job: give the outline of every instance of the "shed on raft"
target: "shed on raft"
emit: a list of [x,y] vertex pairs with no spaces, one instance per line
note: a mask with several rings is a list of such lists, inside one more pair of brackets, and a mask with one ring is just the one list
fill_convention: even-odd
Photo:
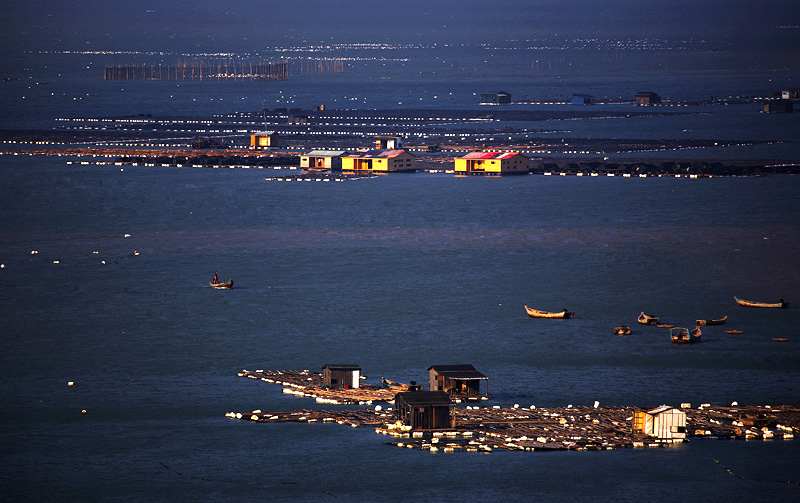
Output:
[[380,150],[398,150],[403,148],[403,141],[402,137],[398,136],[388,136],[385,135],[381,136],[376,136],[373,138],[375,141],[375,149]]
[[342,157],[350,153],[346,151],[329,151],[315,150],[300,156],[300,168],[310,168],[325,169],[335,171],[340,171],[342,168]]
[[507,104],[511,103],[511,94],[504,91],[497,91],[493,92],[481,93],[480,105],[494,105]]
[[476,151],[454,159],[454,170],[456,173],[479,174],[513,174],[528,173],[529,169],[529,158],[516,152],[488,152]]
[[273,147],[277,147],[278,145],[279,136],[277,132],[271,131],[267,131],[265,132],[257,133],[250,136],[251,139],[250,144],[250,149],[263,149]]
[[[460,365],[435,365],[427,368],[429,375],[430,391],[443,391],[453,396],[457,396],[472,399],[482,398],[488,396],[488,377],[477,371],[472,365],[466,364]],[[483,387],[485,391],[481,391],[481,382],[485,383]]]
[[393,172],[414,171],[414,164],[415,156],[406,150],[386,150],[374,149],[364,152],[360,152],[348,155],[342,157],[342,170],[347,171]]
[[437,430],[454,428],[455,423],[454,413],[455,405],[446,392],[440,391],[410,391],[395,394],[395,418],[413,430]]
[[359,389],[361,367],[356,365],[329,365],[322,366],[323,382],[324,385],[331,389]]
[[634,412],[633,425],[632,427],[634,432],[641,432],[647,435],[655,437],[659,439],[686,439],[686,415],[684,411],[667,405],[663,405],[659,407],[648,411],[638,411]]

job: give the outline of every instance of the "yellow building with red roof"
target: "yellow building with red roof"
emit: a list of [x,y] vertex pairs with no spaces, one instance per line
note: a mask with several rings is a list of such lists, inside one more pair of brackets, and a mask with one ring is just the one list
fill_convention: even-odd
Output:
[[378,149],[364,152],[359,152],[342,157],[342,171],[398,172],[415,170],[414,164],[415,156],[405,150],[382,150]]
[[527,173],[529,170],[529,159],[521,154],[514,152],[473,152],[455,159],[455,172],[466,174],[514,174]]

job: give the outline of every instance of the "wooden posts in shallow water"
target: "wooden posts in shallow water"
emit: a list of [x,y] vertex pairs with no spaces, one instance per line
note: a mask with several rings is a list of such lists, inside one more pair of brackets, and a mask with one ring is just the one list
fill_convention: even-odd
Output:
[[271,61],[225,60],[211,61],[182,60],[173,65],[157,64],[125,65],[105,65],[104,80],[174,80],[178,81],[229,80],[235,81],[258,80],[283,81],[289,78],[288,64],[285,60]]

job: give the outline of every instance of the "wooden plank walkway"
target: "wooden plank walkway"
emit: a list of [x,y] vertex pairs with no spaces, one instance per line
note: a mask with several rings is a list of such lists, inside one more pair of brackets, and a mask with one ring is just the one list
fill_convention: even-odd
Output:
[[[631,430],[634,412],[645,409],[637,407],[582,407],[538,408],[468,406],[455,408],[455,427],[446,431],[423,432],[411,431],[397,422],[391,404],[395,393],[408,389],[403,384],[382,388],[368,384],[356,390],[329,390],[322,387],[322,374],[308,371],[240,371],[241,376],[282,385],[291,392],[327,403],[372,404],[375,400],[386,403],[368,409],[331,411],[300,410],[287,412],[228,412],[230,418],[269,423],[290,422],[313,423],[334,423],[356,427],[373,427],[379,433],[392,436],[391,445],[448,452],[459,450],[474,452],[490,452],[494,450],[607,450],[631,447],[660,447],[682,442],[682,440],[659,440]],[[800,406],[712,406],[704,404],[697,408],[683,407],[687,417],[687,438],[790,440],[800,429]]]

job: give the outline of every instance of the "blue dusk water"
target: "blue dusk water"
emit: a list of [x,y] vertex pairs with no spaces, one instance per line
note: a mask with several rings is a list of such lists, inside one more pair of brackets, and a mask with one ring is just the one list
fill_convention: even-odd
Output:
[[[5,499],[24,501],[311,501],[523,501],[640,501],[644,495],[698,501],[789,501],[798,498],[800,443],[697,440],[674,448],[596,452],[513,452],[437,454],[388,446],[375,431],[330,424],[257,424],[225,418],[227,411],[276,411],[332,407],[282,393],[279,386],[236,376],[241,369],[318,369],[326,363],[359,363],[369,380],[425,381],[427,365],[469,362],[489,377],[490,406],[628,405],[646,407],[664,404],[797,404],[800,399],[800,267],[800,178],[793,176],[706,179],[524,176],[507,178],[458,178],[444,174],[414,173],[335,183],[267,181],[273,170],[190,168],[66,164],[65,157],[0,156],[0,310],[3,314],[0,409],[1,455],[0,488]],[[3,127],[51,128],[59,116],[84,117],[149,112],[189,115],[249,111],[260,106],[261,96],[240,94],[253,88],[217,85],[183,88],[175,99],[163,94],[165,83],[131,83],[135,92],[114,91],[107,83],[75,79],[47,98],[44,87],[11,82],[3,99]],[[696,117],[704,138],[796,140],[791,115],[771,117],[733,107],[714,108]],[[633,134],[672,138],[692,128],[676,117],[577,122],[568,127],[579,134],[626,138]],[[677,325],[728,315],[726,326],[705,328],[702,344],[672,346],[664,329],[636,325],[641,310]],[[279,84],[329,103],[343,95],[331,78],[325,86],[304,80]],[[750,147],[737,147],[730,157],[799,159],[793,142],[759,156]],[[573,320],[536,320],[525,317],[525,305],[547,310],[574,309]],[[746,309],[734,304],[733,295],[756,300],[793,302],[789,310]],[[403,82],[376,90],[368,83],[355,91],[383,96],[410,92]],[[218,291],[206,286],[214,271],[237,282],[234,290]],[[611,335],[620,323],[634,327],[631,337]],[[467,108],[473,105],[466,93],[447,106]],[[744,76],[733,85],[752,90],[750,77]],[[741,328],[742,335],[725,335],[723,328]],[[696,79],[680,92],[694,95]],[[501,85],[482,81],[478,92]]]
[[[240,369],[318,369],[327,362],[358,362],[374,384],[381,378],[425,382],[426,365],[468,362],[490,377],[491,405],[613,405],[798,403],[800,375],[796,310],[753,310],[736,306],[732,296],[769,300],[800,298],[797,177],[725,178],[705,180],[526,176],[500,179],[466,178],[420,173],[340,183],[284,183],[264,181],[267,170],[66,165],[62,158],[2,158],[2,307],[6,320],[3,336],[3,483],[7,495],[20,499],[131,501],[152,500],[305,500],[317,497],[367,501],[527,499],[533,493],[550,500],[638,499],[643,492],[702,500],[788,499],[797,493],[799,444],[700,440],[672,449],[574,453],[511,453],[439,455],[390,447],[374,431],[333,425],[255,424],[224,418],[226,411],[274,411],[321,407],[310,400],[283,395],[279,386],[236,377]],[[674,346],[663,329],[637,326],[634,319],[643,310],[681,326],[700,318],[729,316],[727,326],[706,328],[700,345]],[[577,313],[574,320],[536,320],[525,317],[523,304],[551,310],[567,307]],[[234,290],[220,291],[206,287],[214,270],[237,281]],[[630,338],[610,335],[619,323],[635,328]],[[713,458],[748,480],[731,477]],[[723,328],[741,328],[743,335],[725,335]]]

